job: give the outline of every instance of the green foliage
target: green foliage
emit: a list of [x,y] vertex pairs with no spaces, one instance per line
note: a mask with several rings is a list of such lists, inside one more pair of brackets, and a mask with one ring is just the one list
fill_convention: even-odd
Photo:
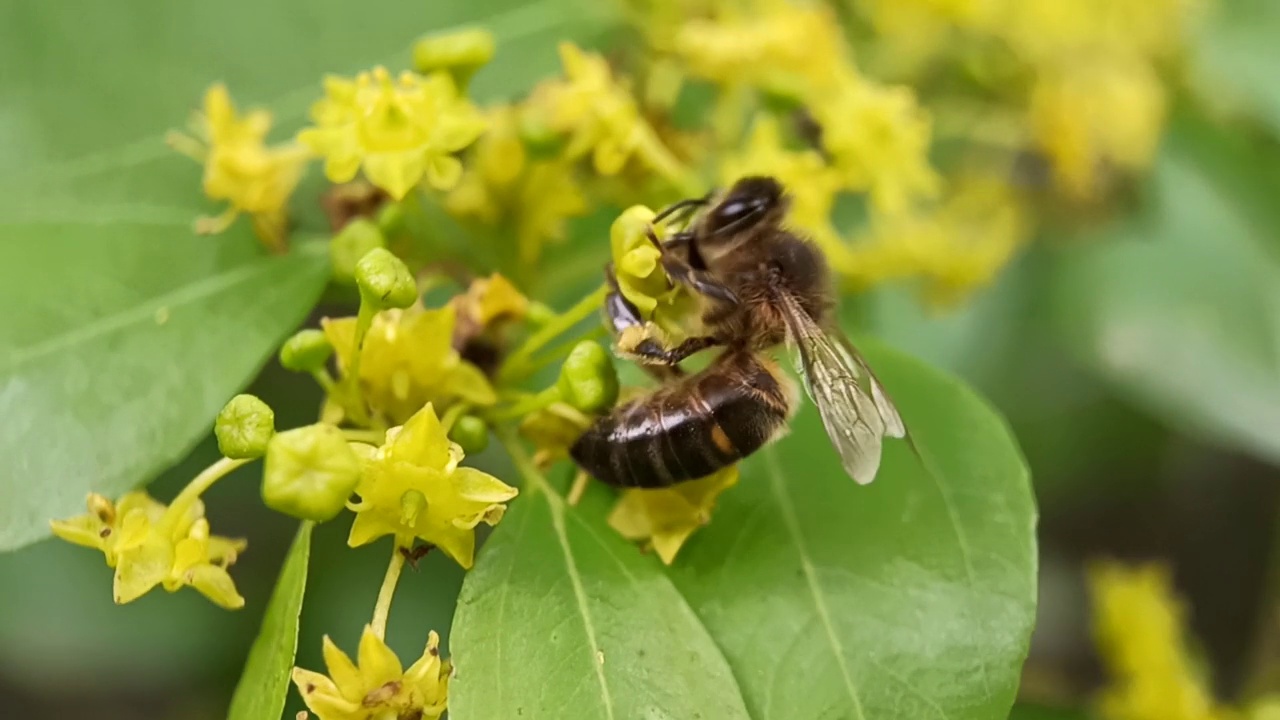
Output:
[[999,718],[1010,708],[1034,618],[1036,561],[1033,506],[1026,467],[1003,421],[961,384],[874,342],[867,353],[912,430],[920,456],[902,442],[890,442],[880,478],[866,489],[846,477],[814,411],[802,410],[789,437],[744,464],[742,481],[723,496],[714,523],[698,532],[665,577],[655,558],[643,558],[597,521],[610,493],[593,492],[580,508],[567,508],[543,493],[519,501],[482,550],[461,597],[451,642],[458,671],[452,711],[457,719],[549,715],[569,698],[600,710],[587,716],[640,717],[656,706],[681,717],[736,717],[727,709],[742,706],[752,718],[839,717],[898,717]]
[[1250,186],[1250,177],[1219,163],[1231,147],[1217,133],[1203,126],[1183,127],[1158,163],[1146,203],[1138,215],[1088,245],[1064,253],[1056,267],[1056,314],[1075,353],[1125,394],[1184,430],[1209,436],[1275,462],[1280,462],[1280,438],[1273,429],[1280,426],[1280,258],[1265,221],[1275,211],[1258,196],[1265,186]]
[[306,587],[313,524],[305,520],[301,525],[286,558],[263,618],[261,628],[249,652],[241,679],[233,696],[228,714],[228,720],[256,720],[279,717],[284,709],[286,692],[298,644],[299,619]]

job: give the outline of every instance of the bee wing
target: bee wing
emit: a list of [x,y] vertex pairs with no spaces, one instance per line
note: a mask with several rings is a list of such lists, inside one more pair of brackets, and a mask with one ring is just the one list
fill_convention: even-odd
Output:
[[883,437],[900,438],[906,436],[906,428],[897,410],[879,382],[855,348],[837,331],[825,330],[815,323],[793,298],[787,298],[782,304],[789,331],[789,340],[796,366],[808,394],[817,407],[830,440],[840,456],[845,470],[859,484],[872,483],[879,468]]

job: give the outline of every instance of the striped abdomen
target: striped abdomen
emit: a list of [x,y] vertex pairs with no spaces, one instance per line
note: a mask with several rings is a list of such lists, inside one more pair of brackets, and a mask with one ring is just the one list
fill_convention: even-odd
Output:
[[723,353],[709,368],[650,395],[615,408],[610,414],[601,418],[576,441],[569,452],[581,468],[609,485],[646,488],[663,487],[706,476],[753,453],[774,437],[786,424],[792,404],[788,390],[765,362],[744,350]]

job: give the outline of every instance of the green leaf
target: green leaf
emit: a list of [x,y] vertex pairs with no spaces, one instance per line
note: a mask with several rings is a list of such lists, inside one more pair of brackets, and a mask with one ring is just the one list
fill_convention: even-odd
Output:
[[755,720],[919,718],[994,720],[1006,717],[1013,702],[1034,619],[1036,588],[1035,512],[1027,470],[1009,429],[990,407],[960,383],[878,343],[863,342],[865,354],[896,403],[920,450],[917,457],[904,441],[888,441],[881,472],[874,483],[862,488],[846,476],[813,408],[806,400],[787,437],[746,461],[740,483],[724,494],[711,524],[693,536],[671,569],[672,577],[728,659]]
[[252,243],[175,237],[172,229],[136,228],[127,237],[75,225],[47,225],[50,235],[0,242],[0,303],[16,310],[0,316],[0,413],[9,420],[0,425],[0,549],[12,549],[47,535],[49,519],[83,513],[86,493],[97,492],[113,497],[143,482],[180,458],[208,431],[219,408],[252,378],[285,335],[302,321],[324,284],[328,272],[324,254],[306,250],[284,258],[263,258]]
[[[473,80],[477,95],[489,99],[510,95],[559,67],[555,44],[599,29],[598,4],[568,0],[486,0],[475,3],[410,3],[388,0],[358,5],[334,0],[173,4],[162,0],[127,0],[121,5],[38,3],[15,6],[0,25],[0,65],[23,69],[0,77],[0,93],[7,99],[0,129],[0,299],[9,310],[0,320],[0,410],[6,413],[0,432],[0,551],[44,537],[49,519],[82,511],[86,491],[114,495],[142,483],[183,454],[209,427],[218,408],[250,379],[280,340],[302,320],[326,281],[323,254],[264,260],[243,217],[225,236],[194,238],[189,227],[197,216],[222,210],[202,197],[199,165],[165,147],[165,131],[183,125],[209,85],[223,81],[241,108],[264,106],[276,116],[275,137],[283,138],[304,122],[307,109],[321,93],[324,73],[353,73],[383,62],[395,70],[409,65],[412,42],[422,34],[461,23],[482,23],[497,35],[495,62]],[[294,204],[301,224],[321,231],[316,166]]]
[[1213,3],[1212,14],[1200,31],[1197,46],[1196,65],[1204,74],[1204,92],[1214,98],[1231,102],[1242,100],[1246,107],[1267,123],[1273,133],[1280,133],[1280,76],[1277,72],[1274,44],[1275,33],[1280,32],[1280,7],[1272,0],[1224,0]]
[[1235,168],[1219,161],[1230,147],[1200,130],[1177,133],[1156,166],[1149,199],[1141,215],[1087,246],[1076,248],[1062,258],[1055,284],[1056,315],[1074,352],[1091,368],[1135,402],[1177,428],[1207,437],[1280,463],[1280,339],[1280,270],[1275,247],[1269,247],[1275,232],[1273,198],[1262,200],[1261,188],[1237,189],[1240,180],[1251,176],[1247,154],[1239,155]]
[[642,556],[602,522],[601,497],[588,497],[579,508],[569,507],[537,485],[526,484],[525,495],[512,502],[509,513],[483,546],[476,565],[464,581],[450,642],[457,674],[450,687],[450,718],[461,720],[565,718],[663,718],[731,720],[749,718],[737,684],[714,641],[653,559]]
[[306,587],[313,523],[303,521],[288,553],[265,613],[259,633],[252,646],[230,705],[228,720],[268,720],[281,717],[296,653],[300,615]]

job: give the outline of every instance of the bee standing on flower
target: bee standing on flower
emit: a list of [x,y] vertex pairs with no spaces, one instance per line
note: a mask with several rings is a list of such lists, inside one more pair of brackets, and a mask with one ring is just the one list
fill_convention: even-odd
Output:
[[[688,287],[704,300],[701,321],[706,333],[669,347],[643,334],[639,312],[618,292],[605,305],[624,353],[645,364],[658,366],[679,378],[653,394],[618,407],[589,428],[572,447],[571,454],[580,467],[608,484],[632,487],[664,487],[706,476],[751,454],[778,436],[794,411],[795,394],[764,352],[786,341],[794,350],[800,374],[848,474],[861,484],[872,482],[880,464],[882,438],[907,435],[900,415],[863,359],[831,322],[832,301],[826,262],[816,246],[783,228],[788,202],[781,185],[771,177],[751,176],[740,179],[705,212],[663,243],[650,228],[649,238],[660,250],[659,262],[674,283]],[[694,353],[712,347],[726,348],[708,368],[685,379],[677,364]],[[655,217],[655,221],[710,204],[709,198],[680,201]]]

